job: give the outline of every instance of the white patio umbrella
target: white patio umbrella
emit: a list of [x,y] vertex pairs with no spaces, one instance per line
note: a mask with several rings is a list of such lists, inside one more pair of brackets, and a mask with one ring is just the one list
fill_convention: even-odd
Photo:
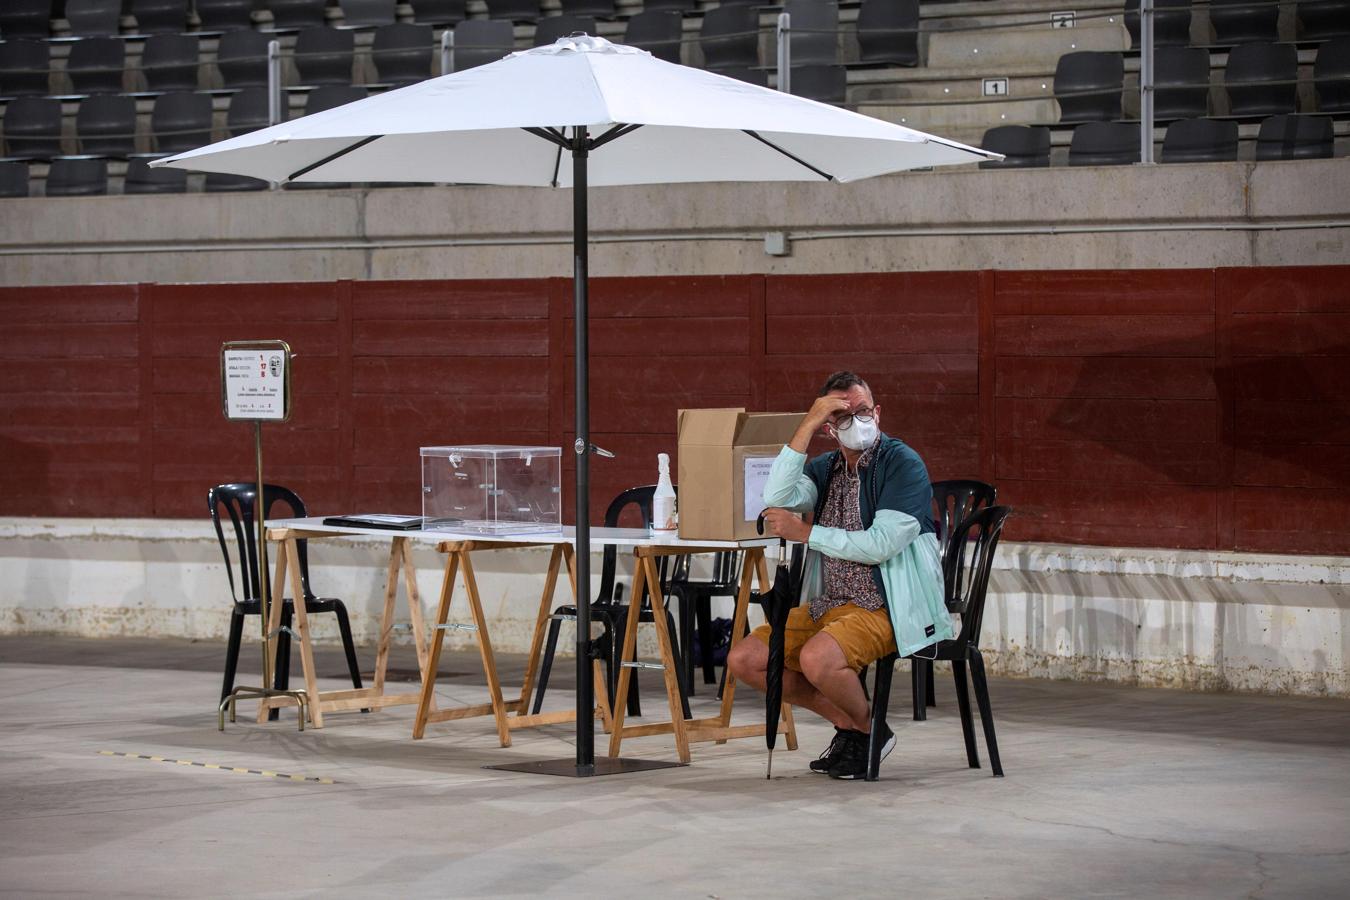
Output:
[[[486,65],[429,80],[153,162],[153,166],[252,176],[276,182],[441,182],[574,188],[574,265],[576,389],[576,558],[589,558],[589,450],[587,310],[587,185],[743,181],[851,181],[901,170],[1001,158],[995,154],[842,109],[658,59],[642,50],[579,34]],[[588,567],[580,565],[577,574],[577,774],[595,774]]]

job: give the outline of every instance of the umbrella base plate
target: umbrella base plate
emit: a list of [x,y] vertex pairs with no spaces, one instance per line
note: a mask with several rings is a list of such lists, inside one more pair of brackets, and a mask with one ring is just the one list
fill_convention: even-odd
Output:
[[529,761],[525,762],[484,766],[485,769],[571,777],[589,777],[620,774],[683,767],[685,763],[643,759],[602,757],[595,760],[593,766],[579,766],[574,758]]

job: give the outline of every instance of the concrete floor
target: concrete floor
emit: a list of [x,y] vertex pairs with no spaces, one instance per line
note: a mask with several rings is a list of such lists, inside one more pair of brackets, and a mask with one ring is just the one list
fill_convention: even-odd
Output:
[[[296,733],[294,721],[214,727],[222,647],[178,641],[0,638],[0,894],[19,896],[525,896],[533,894],[709,898],[909,895],[927,897],[1345,897],[1350,883],[1350,705],[1347,701],[1185,693],[1066,683],[996,680],[991,689],[1007,778],[966,768],[950,679],[940,677],[938,707],[924,724],[907,719],[908,677],[898,672],[891,720],[900,740],[876,784],[834,782],[805,770],[831,733],[809,713],[800,717],[801,750],[777,753],[774,780],[766,781],[760,739],[697,747],[691,767],[579,780],[484,770],[485,764],[574,755],[569,727],[518,731],[514,747],[500,750],[488,718],[438,724],[418,743],[410,739],[411,708],[330,716],[326,729]],[[445,704],[483,701],[476,657],[457,653],[444,661],[438,694]],[[105,751],[329,778],[336,783],[303,782],[120,756]],[[668,736],[626,741],[625,756],[673,759]],[[738,705],[738,721],[753,720],[761,707],[747,694]],[[341,657],[325,650],[319,671],[340,675]],[[564,670],[548,706],[567,706]],[[522,668],[518,658],[501,661],[509,685]],[[657,694],[643,696],[649,713],[661,710]],[[694,713],[712,703],[704,688]]]

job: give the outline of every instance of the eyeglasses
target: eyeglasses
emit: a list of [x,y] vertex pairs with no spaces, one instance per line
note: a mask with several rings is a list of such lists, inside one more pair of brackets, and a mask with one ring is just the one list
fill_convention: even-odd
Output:
[[836,429],[842,431],[848,430],[852,425],[855,420],[860,422],[865,425],[873,423],[874,417],[874,410],[869,409],[864,411],[860,411],[856,413],[843,415],[833,423]]

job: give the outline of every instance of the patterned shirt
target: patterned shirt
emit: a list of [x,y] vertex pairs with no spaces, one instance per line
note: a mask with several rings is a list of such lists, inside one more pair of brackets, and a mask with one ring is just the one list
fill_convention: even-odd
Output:
[[[874,579],[872,566],[822,554],[823,567],[823,593],[809,602],[809,610],[813,620],[817,620],[828,610],[850,603],[866,610],[884,609],[885,600]],[[851,472],[841,452],[832,470],[826,500],[817,525],[853,531],[864,530],[860,510],[860,470],[870,465],[877,446],[876,442],[860,456],[855,472]]]

